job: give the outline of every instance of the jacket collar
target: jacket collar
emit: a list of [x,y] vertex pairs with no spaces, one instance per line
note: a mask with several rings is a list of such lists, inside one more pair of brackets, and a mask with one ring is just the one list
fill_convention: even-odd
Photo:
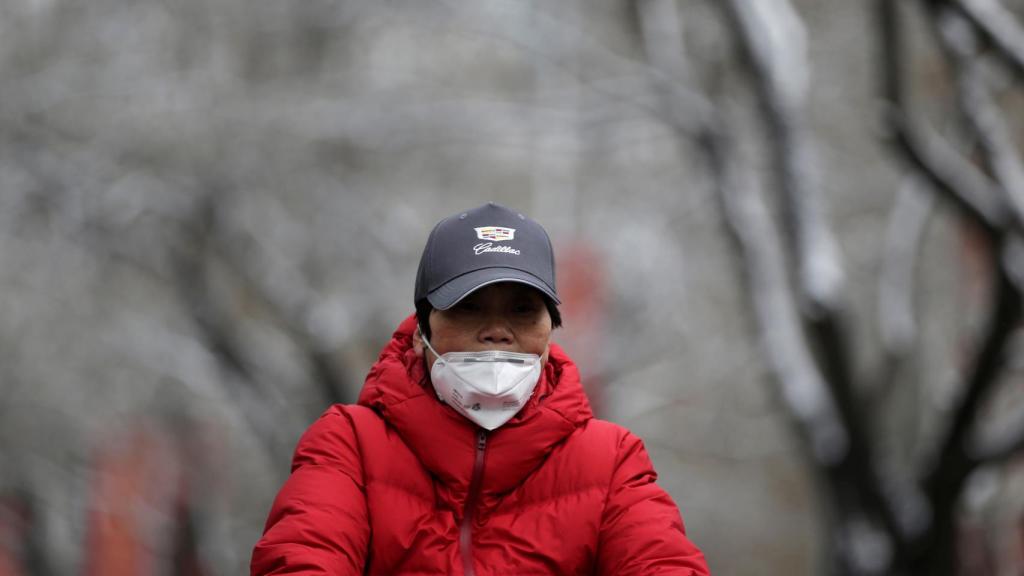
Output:
[[[358,403],[375,409],[396,432],[430,472],[448,486],[455,498],[461,500],[467,491],[474,463],[477,426],[438,399],[426,372],[423,360],[412,350],[412,336],[416,323],[415,314],[403,321],[367,376]],[[533,395],[518,415],[501,427],[489,433],[482,486],[484,495],[498,496],[515,488],[542,462],[556,445],[593,416],[575,365],[558,345],[550,344],[549,359]]]

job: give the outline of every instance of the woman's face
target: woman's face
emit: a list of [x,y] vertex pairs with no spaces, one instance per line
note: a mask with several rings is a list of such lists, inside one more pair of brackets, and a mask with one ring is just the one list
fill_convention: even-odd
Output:
[[[552,323],[542,293],[527,285],[511,282],[502,282],[483,287],[472,293],[447,310],[432,310],[429,317],[431,335],[430,343],[439,355],[449,352],[471,352],[495,350],[535,354],[541,357],[542,364],[547,362]],[[421,335],[417,332],[414,336],[414,349],[419,356],[425,356],[428,368],[433,364],[437,357],[423,345]]]

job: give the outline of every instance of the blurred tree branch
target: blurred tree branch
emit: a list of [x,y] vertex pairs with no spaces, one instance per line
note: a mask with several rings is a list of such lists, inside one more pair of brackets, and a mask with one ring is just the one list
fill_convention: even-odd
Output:
[[974,464],[978,466],[1000,464],[1024,449],[1024,410],[1017,413],[1011,423],[999,431],[985,435],[975,433],[974,437],[967,447],[967,457]]
[[1000,186],[1019,228],[1024,221],[1024,171],[1019,152],[1008,129],[1008,120],[993,100],[983,77],[982,61],[983,55],[978,52],[978,40],[973,30],[963,18],[951,8],[941,6],[936,8],[935,25],[940,42],[952,64],[954,76],[956,80],[959,109],[972,138],[976,139],[983,164],[988,172],[993,175]]
[[[746,60],[750,63],[753,79],[773,145],[784,218],[800,284],[800,298],[804,305],[785,316],[800,318],[800,328],[786,340],[810,343],[814,361],[823,378],[817,387],[837,408],[834,417],[823,411],[819,417],[832,418],[844,430],[848,440],[832,461],[818,461],[836,510],[832,545],[837,569],[854,573],[887,572],[895,548],[898,552],[905,537],[903,526],[888,502],[886,484],[875,468],[874,448],[856,386],[847,343],[848,333],[841,290],[844,276],[835,243],[821,213],[812,149],[800,120],[807,88],[807,65],[802,24],[789,2],[779,0],[770,4],[734,0],[726,4]],[[759,251],[748,250],[744,259],[750,266],[755,261],[769,261],[776,250],[765,237],[755,242]],[[774,309],[780,309],[792,297],[779,287]],[[761,317],[764,325],[776,327],[789,319]],[[770,284],[752,278],[749,284],[756,294]],[[732,230],[758,228],[749,222],[732,221]],[[795,377],[776,368],[782,386]],[[771,267],[784,269],[781,261]]]
[[929,0],[934,4],[949,4],[964,14],[991,43],[997,50],[999,55],[1015,70],[1017,75],[1024,76],[1024,28],[1013,14],[996,0]]
[[907,178],[897,194],[894,206],[890,213],[886,236],[886,245],[879,282],[879,295],[878,314],[884,357],[883,366],[871,380],[875,383],[876,403],[889,395],[895,385],[895,377],[918,341],[919,329],[915,309],[915,280],[925,232],[934,207],[934,196],[921,188],[925,185],[916,178]]
[[880,19],[882,64],[882,90],[887,106],[885,119],[903,156],[940,192],[956,206],[988,231],[1001,233],[1008,225],[1008,215],[1004,209],[1004,202],[995,184],[942,138],[913,120],[907,99],[905,83],[906,69],[902,60],[905,50],[900,35],[898,14],[900,3],[878,0],[878,11]]
[[[1019,425],[971,457],[966,440],[978,417],[981,402],[997,382],[1010,333],[1019,324],[1021,288],[1013,274],[1018,273],[1014,245],[1020,229],[1020,159],[977,69],[978,54],[963,22],[942,7],[932,11],[960,85],[959,108],[994,180],[942,138],[912,116],[906,94],[897,3],[884,0],[879,3],[883,61],[883,91],[889,106],[885,117],[899,151],[930,185],[902,191],[890,224],[889,244],[892,248],[880,286],[881,311],[894,317],[882,323],[886,346],[886,378],[888,382],[914,340],[912,287],[915,263],[931,203],[910,197],[924,190],[941,196],[978,224],[992,240],[992,267],[995,271],[990,318],[931,463],[911,474],[919,484],[908,484],[880,473],[865,412],[871,400],[859,395],[847,349],[848,328],[844,322],[843,275],[837,249],[819,207],[814,160],[801,118],[806,90],[803,25],[786,0],[763,2],[732,0],[724,5],[750,71],[766,127],[780,194],[786,243],[780,245],[749,165],[732,142],[740,128],[723,120],[729,114],[714,112],[704,115],[697,138],[707,155],[730,230],[739,247],[766,355],[777,377],[782,398],[822,478],[832,509],[832,569],[842,574],[948,574],[956,567],[953,539],[958,498],[968,474],[985,458],[1003,458],[1024,443]],[[976,11],[973,22],[991,37],[1000,34],[1004,47],[1013,45],[1012,25],[993,30],[987,16]],[[648,58],[682,77],[687,67],[649,50]],[[792,254],[796,289],[789,287],[786,255]]]
[[904,56],[906,50],[901,41],[899,2],[879,1],[878,8],[882,33],[883,91],[890,107],[887,119],[905,159],[928,179],[936,191],[984,230],[992,243],[990,257],[995,277],[992,288],[992,308],[973,359],[968,362],[969,371],[954,400],[952,416],[936,445],[936,457],[918,473],[931,508],[933,521],[929,529],[913,542],[905,562],[912,573],[949,573],[957,563],[954,544],[956,504],[967,477],[977,464],[968,454],[967,439],[978,418],[981,403],[997,382],[1010,334],[1021,321],[1021,286],[1013,276],[1013,246],[1021,229],[1018,188],[1019,157],[1010,140],[1001,130],[998,110],[990,101],[980,78],[970,30],[949,11],[945,2],[929,2],[929,13],[948,58],[953,61],[958,87],[958,109],[978,145],[985,165],[998,176],[995,183],[945,141],[915,126],[903,81],[906,74]]

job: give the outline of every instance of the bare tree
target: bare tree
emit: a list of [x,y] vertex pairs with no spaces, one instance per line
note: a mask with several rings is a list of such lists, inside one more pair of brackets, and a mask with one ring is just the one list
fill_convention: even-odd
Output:
[[[1014,332],[1020,325],[1024,262],[1021,240],[1022,161],[991,91],[985,65],[1001,65],[1007,74],[1021,76],[1024,33],[1014,15],[994,1],[976,2],[938,1],[921,3],[950,65],[957,90],[956,108],[969,148],[960,150],[917,119],[906,91],[907,76],[901,2],[878,1],[879,50],[886,108],[885,120],[895,148],[918,175],[893,209],[888,262],[882,284],[885,363],[872,374],[882,385],[860,383],[851,358],[842,266],[821,207],[814,143],[803,118],[808,88],[805,31],[797,13],[787,0],[757,1],[734,0],[723,3],[762,112],[763,131],[772,142],[770,158],[781,215],[781,235],[760,193],[761,186],[739,141],[743,132],[726,105],[704,105],[699,133],[717,184],[725,217],[739,250],[764,349],[809,462],[818,475],[829,514],[830,572],[838,574],[952,574],[958,572],[957,517],[967,478],[980,466],[1001,462],[1024,447],[1024,427],[1014,424],[1001,436],[976,440],[982,406],[999,382]],[[948,419],[931,447],[896,473],[881,466],[878,451],[880,432],[872,427],[873,387],[885,390],[915,339],[912,287],[919,242],[931,205],[924,193],[951,204],[986,236],[992,273],[988,317],[967,363]],[[652,50],[648,57],[662,59],[662,70],[680,69]]]

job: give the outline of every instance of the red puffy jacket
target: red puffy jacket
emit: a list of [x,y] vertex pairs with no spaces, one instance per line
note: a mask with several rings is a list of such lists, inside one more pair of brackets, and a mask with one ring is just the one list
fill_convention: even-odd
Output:
[[668,494],[655,483],[656,474],[640,440],[620,426],[593,418],[574,364],[557,345],[551,344],[550,357],[533,397],[516,417],[493,432],[485,432],[438,400],[426,376],[422,361],[411,349],[415,320],[412,316],[402,324],[369,373],[357,406],[334,405],[305,432],[295,452],[291,475],[274,502],[262,537],[253,551],[251,574],[424,574],[505,575],[555,574],[650,575],[655,574],[706,575],[708,570],[702,553],[687,539],[678,509]]

